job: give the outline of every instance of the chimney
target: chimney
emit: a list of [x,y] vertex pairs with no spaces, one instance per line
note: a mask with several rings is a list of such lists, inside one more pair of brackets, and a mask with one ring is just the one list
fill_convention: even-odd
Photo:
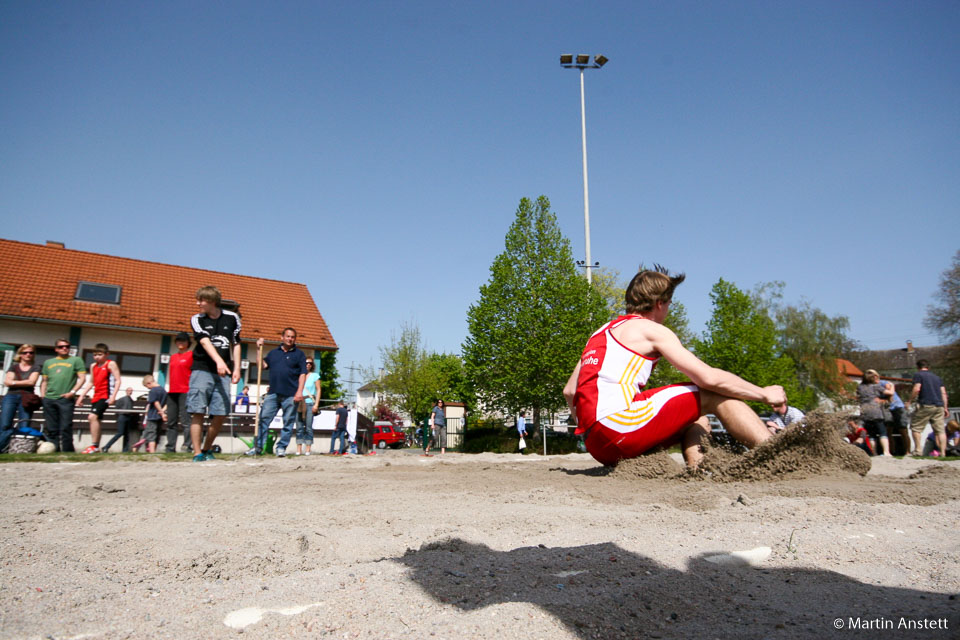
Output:
[[907,353],[914,353],[914,347],[911,339],[906,341],[907,349]]
[[47,240],[45,245],[49,248],[65,249],[65,244],[59,241]]

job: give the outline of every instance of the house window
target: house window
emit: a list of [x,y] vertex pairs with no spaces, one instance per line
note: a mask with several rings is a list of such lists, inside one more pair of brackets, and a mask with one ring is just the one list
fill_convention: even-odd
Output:
[[[141,354],[111,351],[108,356],[115,361],[120,369],[122,375],[139,375],[154,374],[154,356],[149,354]],[[93,349],[85,349],[83,353],[83,358],[88,371],[93,363]]]
[[120,299],[121,287],[117,285],[112,285],[80,281],[78,285],[74,299],[92,302],[112,304],[118,304]]

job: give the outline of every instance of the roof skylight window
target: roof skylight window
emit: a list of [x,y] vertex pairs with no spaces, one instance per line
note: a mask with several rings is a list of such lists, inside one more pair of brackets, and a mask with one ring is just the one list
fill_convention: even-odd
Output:
[[75,300],[112,304],[119,304],[121,292],[121,287],[117,285],[113,285],[80,281],[78,285],[75,296]]

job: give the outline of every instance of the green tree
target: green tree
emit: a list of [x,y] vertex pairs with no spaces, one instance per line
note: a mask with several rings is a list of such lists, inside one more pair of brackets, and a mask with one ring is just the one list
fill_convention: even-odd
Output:
[[947,340],[960,340],[960,250],[952,258],[952,266],[945,270],[941,276],[940,286],[934,297],[938,304],[928,305],[927,315],[924,321],[924,326],[936,332]]
[[464,404],[467,412],[472,413],[476,406],[475,396],[467,376],[463,361],[457,354],[431,353],[427,357],[426,366],[430,371],[430,375],[435,380],[436,390],[436,398],[442,399],[446,402],[460,402]]
[[707,364],[733,373],[759,386],[781,384],[792,399],[798,394],[793,362],[790,358],[779,353],[776,327],[766,310],[759,306],[751,296],[725,280],[721,279],[713,286],[710,296],[713,303],[713,311],[702,338],[695,341],[695,353]]
[[[432,368],[427,366],[428,354],[422,343],[420,327],[411,322],[402,324],[399,336],[393,334],[390,345],[379,347],[383,366],[383,377],[377,376],[377,384],[387,397],[388,404],[396,408],[416,422],[426,418],[437,394],[437,382]],[[372,372],[364,372],[368,377],[373,378]]]
[[620,274],[618,270],[604,267],[600,267],[592,271],[592,286],[604,300],[608,310],[609,319],[613,319],[625,313],[625,287],[620,278]]
[[782,303],[784,282],[772,282],[758,285],[753,294],[754,303],[774,318],[780,353],[790,357],[794,363],[799,395],[790,398],[791,403],[808,410],[818,405],[820,394],[837,401],[844,397],[848,382],[841,373],[836,363],[837,358],[846,357],[859,346],[848,334],[850,320],[845,316],[839,315],[831,317],[805,299],[796,305]]
[[[319,373],[321,385],[321,395],[323,400],[335,400],[343,397],[343,391],[340,386],[339,381],[339,374],[336,367],[337,351],[318,351],[315,360],[319,367]],[[321,402],[321,406],[325,403]]]
[[561,232],[547,198],[542,196],[534,202],[526,198],[521,200],[514,220],[505,237],[505,249],[491,264],[489,281],[481,286],[479,300],[468,309],[468,336],[463,345],[463,353],[467,374],[478,397],[487,407],[512,413],[525,408],[532,409],[534,426],[539,424],[542,411],[556,411],[565,405],[562,389],[590,334],[609,317],[603,297],[576,272],[569,241]]
[[924,326],[938,333],[943,339],[951,342],[942,359],[936,363],[936,371],[943,380],[950,399],[960,396],[960,250],[952,258],[952,265],[942,273],[939,289],[934,296],[937,303],[928,307]]

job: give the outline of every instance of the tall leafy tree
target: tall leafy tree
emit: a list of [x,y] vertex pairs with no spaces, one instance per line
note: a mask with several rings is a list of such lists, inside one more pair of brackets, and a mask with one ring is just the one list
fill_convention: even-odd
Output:
[[423,344],[420,328],[414,322],[402,324],[399,336],[394,334],[389,345],[379,347],[383,366],[383,376],[378,378],[378,384],[385,393],[389,404],[416,421],[424,419],[428,414],[438,391],[437,387],[438,383],[431,368],[427,366],[429,356]]
[[936,332],[948,340],[960,340],[960,250],[952,258],[952,265],[942,273],[939,289],[934,296],[936,304],[930,305],[927,310],[927,315],[924,321],[924,326]]
[[760,307],[750,295],[721,278],[712,288],[710,296],[713,303],[713,311],[702,338],[694,342],[696,354],[706,363],[733,373],[759,386],[782,385],[791,399],[798,395],[793,361],[779,352],[776,327],[766,310]]
[[604,300],[608,310],[609,319],[613,319],[625,313],[625,287],[620,278],[620,274],[618,270],[605,267],[599,267],[592,272],[592,286]]
[[849,319],[844,315],[830,316],[806,300],[795,305],[783,303],[784,282],[771,282],[757,285],[752,296],[757,307],[764,310],[774,319],[780,353],[790,357],[794,364],[799,394],[791,399],[791,403],[806,409],[817,406],[820,394],[834,400],[842,399],[850,385],[837,366],[836,359],[847,356],[859,346],[849,335]]
[[467,374],[478,397],[486,406],[512,413],[525,408],[533,409],[533,424],[539,424],[541,412],[557,410],[565,405],[562,389],[590,334],[609,317],[603,297],[576,272],[569,241],[561,232],[547,198],[541,195],[535,202],[523,197],[505,239],[505,250],[492,261],[489,282],[481,286],[479,300],[468,309],[468,336],[463,345],[463,353]]
[[342,398],[343,392],[340,386],[339,375],[336,364],[337,351],[323,351],[316,353],[320,354],[315,359],[319,367],[319,372],[321,387],[321,398],[327,400]]

